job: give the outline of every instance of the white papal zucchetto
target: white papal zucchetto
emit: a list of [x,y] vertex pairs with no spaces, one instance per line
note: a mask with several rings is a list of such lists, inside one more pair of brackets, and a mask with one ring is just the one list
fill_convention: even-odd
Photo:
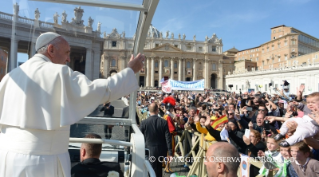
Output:
[[46,45],[52,41],[56,38],[62,36],[58,34],[53,32],[47,32],[42,34],[37,38],[37,40],[35,46],[35,50],[38,51],[38,50]]

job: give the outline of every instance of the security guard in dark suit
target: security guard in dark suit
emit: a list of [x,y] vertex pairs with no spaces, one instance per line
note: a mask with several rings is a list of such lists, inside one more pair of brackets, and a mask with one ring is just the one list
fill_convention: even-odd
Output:
[[[96,144],[82,143],[82,145],[80,151],[80,156],[81,162],[72,167],[71,172],[72,177],[104,177],[108,176],[109,172],[114,173],[118,173],[119,177],[124,177],[123,173],[121,170],[119,163],[109,162],[101,162],[99,159],[101,152],[102,148],[102,144]],[[92,138],[101,139],[101,136],[91,133],[93,134],[89,134],[84,138]]]
[[150,162],[154,170],[157,177],[162,177],[162,163],[164,159],[167,155],[167,151],[171,159],[172,153],[172,137],[169,131],[167,121],[158,116],[159,110],[158,105],[154,103],[151,103],[149,107],[150,117],[149,117],[145,120],[142,121],[140,127],[141,132],[144,134],[145,140],[145,147],[149,149],[150,151],[150,157],[154,158],[150,161]]

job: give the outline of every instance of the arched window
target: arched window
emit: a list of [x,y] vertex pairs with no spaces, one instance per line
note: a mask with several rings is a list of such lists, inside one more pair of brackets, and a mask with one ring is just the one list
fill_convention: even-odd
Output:
[[116,61],[117,60],[113,59],[111,61],[111,67],[115,67],[116,65]]
[[214,64],[216,63],[212,64],[212,70],[215,71],[216,69],[216,64]]
[[187,68],[191,68],[191,65],[189,61],[187,63]]
[[165,60],[164,63],[164,67],[168,67],[168,60]]
[[155,64],[155,68],[158,68],[158,62],[156,60]]

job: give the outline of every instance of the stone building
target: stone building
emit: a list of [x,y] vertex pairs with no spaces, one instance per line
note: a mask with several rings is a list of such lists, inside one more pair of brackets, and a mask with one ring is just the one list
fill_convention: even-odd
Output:
[[17,53],[27,53],[30,59],[35,53],[35,43],[38,36],[42,33],[50,31],[55,32],[63,36],[69,43],[71,47],[71,55],[70,53],[71,63],[68,64],[72,69],[83,73],[90,79],[95,79],[100,78],[99,67],[103,45],[103,39],[100,37],[99,24],[97,24],[97,30],[93,30],[92,23],[94,22],[89,18],[86,23],[82,18],[84,11],[81,7],[76,7],[74,10],[74,18],[72,18],[70,22],[67,19],[67,13],[63,12],[61,15],[61,22],[58,21],[58,13],[52,14],[55,23],[46,22],[40,20],[40,13],[41,9],[36,9],[34,13],[35,18],[33,19],[19,16],[19,5],[16,3],[13,8],[15,14],[11,14],[0,12],[0,47],[8,52],[9,56],[8,57],[9,59],[7,68],[8,72],[17,67],[18,66],[17,57]]
[[259,46],[248,49],[242,50],[237,52],[235,61],[249,60],[258,64],[256,70],[260,70],[269,69],[290,67],[296,65],[304,63],[303,61],[298,61],[297,57],[300,56],[318,51],[319,51],[319,39],[312,36],[306,33],[292,27],[288,27],[284,25],[282,25],[271,28],[271,40]]
[[233,85],[233,88],[229,88],[227,89],[239,93],[241,89],[241,91],[248,91],[248,89],[254,89],[255,91],[259,91],[271,93],[275,93],[272,88],[277,88],[281,89],[281,85],[283,84],[283,80],[287,80],[290,84],[290,94],[296,94],[296,88],[300,86],[300,84],[305,84],[305,94],[311,93],[315,91],[319,91],[319,52],[315,52],[313,53],[305,54],[292,59],[290,60],[300,61],[300,63],[293,64],[292,66],[287,67],[273,68],[260,70],[256,70],[253,67],[251,71],[244,70],[236,71],[233,73],[226,76],[226,85]]
[[7,72],[7,65],[8,55],[6,51],[0,48],[0,82],[4,76]]
[[[228,72],[233,70],[233,65],[234,55],[226,55],[222,53],[223,49],[222,39],[213,34],[210,38],[206,36],[205,41],[197,41],[195,35],[192,40],[186,40],[186,36],[179,34],[174,36],[174,34],[168,31],[164,34],[151,25],[149,29],[145,44],[144,53],[147,58],[145,65],[140,74],[140,85],[144,87],[154,87],[161,86],[160,81],[163,78],[185,81],[193,81],[203,79],[205,79],[205,88],[216,88],[223,89],[225,84],[225,76]],[[108,35],[104,34],[104,47],[103,54],[100,66],[101,66],[100,72],[104,77],[108,77],[114,73],[118,72],[126,67],[132,52],[134,41],[134,36],[131,38],[125,37],[125,32],[120,33],[115,29]]]

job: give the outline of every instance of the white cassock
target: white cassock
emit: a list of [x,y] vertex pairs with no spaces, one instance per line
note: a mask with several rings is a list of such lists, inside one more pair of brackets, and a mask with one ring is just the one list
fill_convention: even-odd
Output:
[[22,176],[41,177],[53,177],[57,176],[70,177],[70,158],[68,152],[68,148],[70,129],[70,125],[75,123],[89,114],[99,105],[107,101],[115,100],[136,90],[139,88],[133,69],[127,68],[115,75],[107,79],[99,79],[91,81],[84,75],[78,72],[75,72],[65,65],[55,64],[42,54],[37,54],[19,67],[13,70],[4,77],[0,83],[0,126],[1,130],[0,137],[0,177],[18,177]]

